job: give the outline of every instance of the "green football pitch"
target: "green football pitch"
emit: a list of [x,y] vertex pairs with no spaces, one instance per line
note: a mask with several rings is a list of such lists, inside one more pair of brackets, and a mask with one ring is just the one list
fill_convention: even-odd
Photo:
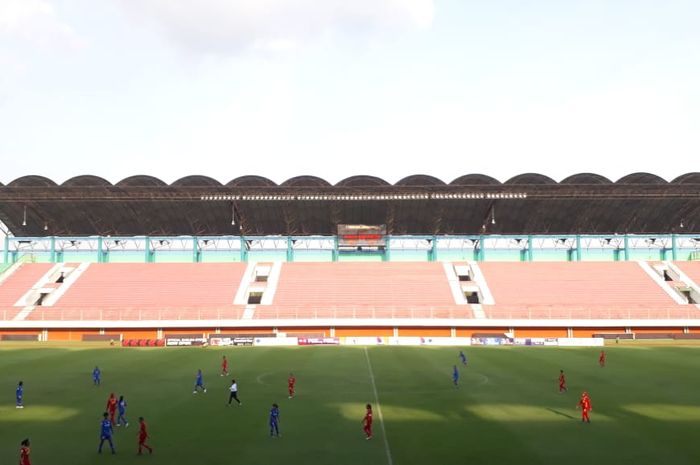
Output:
[[[460,387],[455,390],[451,380],[452,365],[458,364],[458,348],[358,347],[124,349],[91,345],[43,347],[16,344],[0,346],[0,464],[17,463],[20,440],[31,438],[33,465],[74,465],[106,463],[201,464],[423,464],[697,464],[700,456],[700,347],[609,346],[607,367],[598,367],[598,348],[501,347],[468,347],[469,367],[460,367]],[[97,453],[100,420],[110,391],[127,398],[130,428],[115,428],[116,455]],[[136,456],[138,415],[147,418],[154,455]],[[269,438],[268,415],[272,402],[280,404],[282,438]],[[590,393],[593,409],[590,424],[582,424],[576,402],[584,389]],[[361,423],[366,402],[374,404],[374,439],[365,441]],[[242,406],[226,407],[231,376],[237,378]],[[202,368],[208,393],[192,395],[196,369]],[[15,409],[14,392],[18,379],[25,383],[25,409]],[[288,400],[285,381],[291,370],[297,377],[297,397]],[[557,381],[560,368],[566,371],[569,393],[558,394]],[[102,386],[93,387],[90,373],[96,364],[103,370]],[[230,377],[219,376],[221,355],[230,358]]]

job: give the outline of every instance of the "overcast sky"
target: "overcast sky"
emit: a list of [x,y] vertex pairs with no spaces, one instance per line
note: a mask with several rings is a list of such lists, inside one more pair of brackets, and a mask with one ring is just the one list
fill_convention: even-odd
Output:
[[521,172],[540,172],[558,180],[578,172],[595,172],[615,180],[630,172],[649,171],[668,179],[700,168],[700,3],[696,0],[530,0],[36,0],[0,0],[0,182],[7,183],[21,175],[40,174],[61,182],[75,175],[94,174],[115,182],[130,175],[149,174],[170,182],[187,175],[204,174],[224,182],[245,174],[263,175],[279,183],[295,175],[310,174],[335,182],[354,174],[371,174],[393,182],[411,174],[430,174],[448,182],[465,173],[484,173],[503,181]]

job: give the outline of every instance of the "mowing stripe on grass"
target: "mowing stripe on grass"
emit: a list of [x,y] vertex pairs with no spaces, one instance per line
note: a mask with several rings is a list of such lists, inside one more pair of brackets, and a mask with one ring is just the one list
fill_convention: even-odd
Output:
[[387,437],[380,404],[374,376],[372,367],[367,348],[365,346],[364,350],[369,371],[370,377],[375,399],[375,402],[382,432],[382,436],[384,441],[385,450],[387,455],[387,461],[389,465],[393,465],[393,461]]

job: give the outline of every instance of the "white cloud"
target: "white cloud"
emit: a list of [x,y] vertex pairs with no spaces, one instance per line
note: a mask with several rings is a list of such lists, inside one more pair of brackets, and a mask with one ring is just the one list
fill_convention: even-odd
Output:
[[0,38],[6,38],[30,43],[43,48],[55,48],[59,47],[77,48],[83,45],[82,41],[71,27],[60,19],[51,4],[44,0],[1,0],[0,5]]
[[363,35],[409,28],[426,28],[432,24],[434,13],[434,0],[219,0],[199,0],[195,2],[177,2],[170,0],[120,0],[131,15],[158,24],[171,41],[188,51],[200,53],[237,53],[250,50],[285,51],[324,38],[346,35],[353,37],[358,33]]

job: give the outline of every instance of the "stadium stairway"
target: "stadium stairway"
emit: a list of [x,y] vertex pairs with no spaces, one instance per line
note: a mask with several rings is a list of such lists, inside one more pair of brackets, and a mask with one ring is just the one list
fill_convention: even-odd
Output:
[[669,261],[665,261],[655,267],[662,275],[668,284],[672,283],[674,291],[679,294],[685,303],[694,304],[696,308],[700,309],[700,279],[700,262],[690,262],[676,263]]
[[12,305],[15,310],[14,315],[12,315],[12,320],[24,320],[34,309],[37,305],[41,305],[43,301],[57,286],[56,281],[60,275],[61,264],[25,264],[12,275],[2,286],[2,290],[11,290],[12,286],[16,286],[15,291],[21,293]]

